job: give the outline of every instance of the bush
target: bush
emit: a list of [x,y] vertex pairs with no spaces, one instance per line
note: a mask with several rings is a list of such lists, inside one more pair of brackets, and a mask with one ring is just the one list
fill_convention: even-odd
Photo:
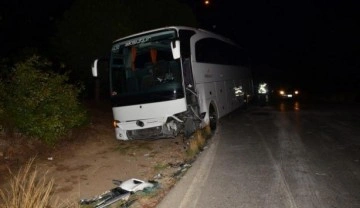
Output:
[[77,98],[82,88],[67,84],[68,79],[67,75],[61,75],[51,72],[51,64],[46,60],[34,55],[24,61],[17,63],[13,69],[8,79],[3,81],[0,87],[2,97],[4,97],[3,101],[0,105],[3,110],[0,113],[2,125],[8,128],[15,127],[19,132],[32,137],[37,137],[49,144],[54,144],[61,136],[65,134],[72,128],[83,124],[86,120],[86,112],[80,105]]

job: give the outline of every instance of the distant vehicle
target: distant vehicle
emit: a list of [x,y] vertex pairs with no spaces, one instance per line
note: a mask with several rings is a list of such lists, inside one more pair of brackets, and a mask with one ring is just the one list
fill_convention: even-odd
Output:
[[273,93],[275,94],[273,95],[275,98],[286,99],[298,99],[300,96],[300,90],[298,88],[286,86],[280,86],[282,87],[277,87]]
[[[205,30],[180,26],[171,26],[138,33],[114,41],[111,50],[109,74],[110,82],[110,90],[116,138],[120,140],[156,138],[165,137],[174,137],[179,133],[189,136],[197,129],[209,125],[211,130],[215,131],[218,119],[240,107],[246,105],[254,96],[252,76],[248,63],[248,57],[245,50],[229,39]],[[97,77],[97,60],[95,60],[92,69],[93,76]]]

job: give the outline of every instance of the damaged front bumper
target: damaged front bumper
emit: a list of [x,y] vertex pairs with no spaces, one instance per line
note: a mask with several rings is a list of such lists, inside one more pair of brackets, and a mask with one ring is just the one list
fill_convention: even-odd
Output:
[[173,116],[171,117],[160,118],[150,119],[139,120],[133,121],[128,121],[124,122],[114,121],[115,132],[117,140],[145,139],[149,139],[169,137],[176,137],[181,129],[180,125],[181,125],[182,121]]

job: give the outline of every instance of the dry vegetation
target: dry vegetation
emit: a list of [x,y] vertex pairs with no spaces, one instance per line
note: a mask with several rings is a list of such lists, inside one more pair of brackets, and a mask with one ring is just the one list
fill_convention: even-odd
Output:
[[[49,207],[51,203],[52,197],[52,193],[54,185],[54,180],[47,178],[46,173],[40,176],[37,168],[33,166],[34,160],[36,158],[32,158],[22,167],[21,167],[16,175],[11,173],[12,177],[10,181],[8,189],[0,190],[0,197],[2,202],[0,206],[2,208],[30,208]],[[55,207],[59,207],[60,204],[56,204]]]
[[[34,162],[35,158],[32,158],[18,170],[17,174],[13,174],[10,170],[10,180],[8,184],[0,189],[0,196],[1,203],[0,208],[28,208],[51,207],[71,208],[76,207],[81,207],[85,208],[85,206],[80,206],[78,202],[71,199],[60,200],[54,197],[56,194],[56,190],[54,184],[54,179],[45,172],[39,171]],[[135,202],[128,207],[145,207],[150,208],[155,207],[163,198],[176,182],[180,178],[178,173],[177,177],[167,177],[162,179],[163,183],[168,185],[149,193],[144,194],[140,193],[132,195],[132,198]],[[190,163],[195,159],[197,155],[203,148],[210,137],[211,133],[209,128],[204,128],[203,130],[199,130],[189,139],[185,141],[186,145],[186,149],[183,153],[184,162]],[[153,168],[156,172],[160,172],[168,168],[170,164],[166,163],[157,163]],[[120,151],[128,157],[132,157],[131,152],[133,152],[133,146],[122,146]],[[138,148],[148,150],[150,147],[145,144],[141,144]],[[153,152],[149,157],[156,157],[156,153]],[[177,173],[173,173],[174,176]]]

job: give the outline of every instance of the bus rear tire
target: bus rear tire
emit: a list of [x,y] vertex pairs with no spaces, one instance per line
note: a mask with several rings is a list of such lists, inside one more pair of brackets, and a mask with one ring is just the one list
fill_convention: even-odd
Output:
[[214,133],[217,127],[218,117],[217,118],[217,113],[213,105],[211,105],[209,109],[209,122],[210,128],[212,133]]

